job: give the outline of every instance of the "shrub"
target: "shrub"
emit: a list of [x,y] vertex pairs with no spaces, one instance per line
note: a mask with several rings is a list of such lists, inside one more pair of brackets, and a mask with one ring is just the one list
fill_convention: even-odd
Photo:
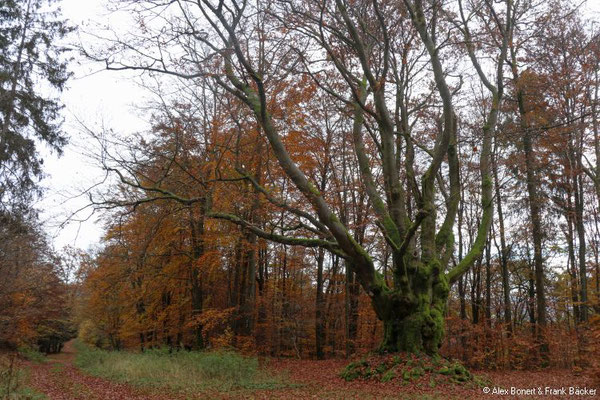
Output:
[[37,350],[32,348],[28,346],[19,346],[18,351],[19,355],[26,359],[30,361],[41,363],[46,361],[46,356],[42,353]]
[[108,347],[108,341],[106,337],[100,329],[96,325],[92,320],[86,319],[80,325],[78,331],[78,339],[82,342],[88,345],[97,347],[104,348]]
[[24,385],[24,384],[27,379],[27,374],[25,370],[19,368],[14,353],[7,355],[0,355],[0,399],[38,400],[45,399],[45,396]]

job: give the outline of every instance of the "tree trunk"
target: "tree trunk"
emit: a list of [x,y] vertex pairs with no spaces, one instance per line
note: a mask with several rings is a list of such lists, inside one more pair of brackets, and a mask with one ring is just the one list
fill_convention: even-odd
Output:
[[373,305],[378,316],[384,323],[384,337],[379,349],[382,352],[393,352],[402,351],[414,353],[425,353],[431,355],[437,354],[441,346],[444,333],[444,313],[449,289],[448,280],[444,273],[439,271],[428,276],[421,276],[422,280],[417,276],[413,282],[411,293],[407,294],[391,291],[373,300]]
[[356,276],[352,269],[351,265],[347,262],[345,262],[346,268],[345,291],[346,337],[346,357],[350,357],[355,351],[355,344],[357,336],[358,326],[358,299],[360,287],[356,280]]
[[548,345],[545,338],[546,316],[546,306],[543,263],[542,246],[542,236],[541,209],[540,198],[538,194],[538,183],[536,173],[536,163],[532,140],[532,131],[527,121],[527,113],[526,109],[524,88],[521,82],[517,65],[517,57],[514,48],[511,48],[512,67],[513,78],[517,87],[517,101],[520,120],[520,125],[522,132],[522,141],[525,160],[526,183],[532,228],[532,235],[534,251],[533,257],[535,276],[536,304],[537,338],[540,344],[540,350],[544,359],[547,355],[548,351]]
[[386,319],[383,320],[384,328],[384,337],[379,349],[382,352],[395,352],[402,351],[414,353],[426,353],[434,356],[439,350],[444,334],[444,324],[443,315],[425,303],[406,316],[391,315]]
[[598,243],[597,240],[594,247],[595,267],[595,275],[596,297],[596,304],[594,305],[596,312],[596,313],[600,313],[600,271],[599,256]]
[[[203,307],[203,297],[202,278],[199,270],[198,261],[204,255],[205,249],[203,236],[205,232],[204,219],[205,212],[208,201],[205,199],[200,203],[201,209],[201,215],[197,218],[194,217],[193,211],[190,207],[190,227],[192,242],[192,251],[191,282],[191,302],[193,315],[201,315]],[[203,327],[201,323],[195,329],[195,348],[202,349],[205,345],[203,335]]]
[[323,347],[325,336],[324,306],[323,287],[323,278],[324,250],[320,248],[318,249],[317,264],[317,281],[316,296],[315,329],[315,336],[316,355],[319,360],[324,359]]
[[[493,170],[497,210],[499,227],[500,239],[500,259],[502,274],[503,297],[504,301],[504,321],[507,326],[509,334],[512,333],[512,317],[510,295],[509,277],[508,266],[509,250],[506,245],[504,221],[503,215],[502,200],[498,175],[497,163],[495,161]],[[494,156],[494,161],[497,159]]]
[[[573,227],[572,214],[567,211],[567,229],[566,236],[568,247],[568,253],[567,268],[570,278],[570,283],[571,297],[573,304],[574,323],[576,324],[580,321],[579,304],[577,289],[577,283],[575,255],[574,246]],[[568,195],[567,204],[570,211],[570,195]]]
[[245,281],[243,298],[244,298],[241,308],[242,326],[242,332],[246,335],[251,335],[254,330],[254,319],[256,283],[256,270],[257,254],[256,249],[257,243],[257,239],[256,235],[252,233],[248,233],[247,236],[248,248],[245,252],[244,257]]
[[546,309],[544,277],[542,247],[542,237],[541,214],[535,170],[534,159],[531,136],[528,129],[526,129],[523,138],[523,144],[525,153],[526,165],[527,187],[528,197],[532,227],[532,236],[534,251],[533,257],[535,274],[537,322],[541,328],[546,326]]
[[491,323],[491,242],[488,238],[488,243],[486,247],[486,273],[485,282],[486,290],[485,313],[485,324],[490,327]]
[[582,322],[586,322],[588,318],[587,305],[587,281],[586,258],[586,245],[585,230],[583,218],[583,200],[583,184],[581,175],[575,177],[575,205],[576,227],[578,238],[578,258],[580,278],[580,297],[581,301],[580,312],[580,319]]
[[[458,215],[458,261],[460,262],[463,258],[463,231],[462,233],[463,225],[463,203],[459,204]],[[467,317],[466,311],[465,284],[464,280],[464,276],[460,276],[458,283],[458,289],[460,301],[460,318],[465,321]],[[463,342],[463,348],[464,346],[464,337],[465,336],[461,335],[461,339]],[[460,190],[463,191],[462,185]],[[463,197],[464,193],[460,195]]]
[[472,319],[472,324],[478,324],[480,319],[481,297],[481,278],[482,256],[477,261],[475,269],[473,271],[472,283],[471,288],[471,297]]
[[459,278],[458,289],[460,301],[460,318],[463,320],[467,320],[466,305],[465,290],[464,277]]

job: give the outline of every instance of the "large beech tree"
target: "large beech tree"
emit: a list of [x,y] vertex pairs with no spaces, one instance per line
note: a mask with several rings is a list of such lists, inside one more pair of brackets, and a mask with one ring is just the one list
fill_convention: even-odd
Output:
[[[238,178],[248,180],[259,195],[298,222],[295,229],[266,230],[254,222],[220,208],[215,200],[204,216],[230,221],[258,237],[287,245],[322,248],[344,259],[369,297],[377,315],[384,325],[384,338],[379,350],[437,353],[444,334],[444,313],[450,288],[483,253],[493,214],[493,184],[491,172],[491,149],[503,91],[503,67],[515,13],[511,0],[500,3],[486,0],[448,5],[438,1],[406,0],[402,2],[326,0],[301,1],[182,1],[153,0],[149,1],[122,1],[134,10],[144,34],[134,40],[113,40],[109,53],[91,55],[113,70],[129,69],[170,75],[192,83],[203,80],[214,81],[221,89],[221,96],[232,96],[244,105],[260,128],[284,176],[294,185],[295,194],[305,199],[304,203],[287,201],[241,168],[237,168]],[[377,235],[390,251],[393,280],[387,283],[380,271],[382,264],[357,238],[325,186],[314,180],[288,146],[290,134],[309,136],[310,125],[281,116],[282,89],[308,77],[336,105],[351,127],[353,158],[372,213],[368,231]],[[454,262],[454,226],[460,198],[457,119],[454,103],[462,82],[461,72],[451,71],[450,64],[465,64],[489,94],[485,115],[474,141],[481,145],[479,164],[482,215],[472,247],[459,262]],[[143,190],[149,197],[138,201],[147,202],[156,196],[190,204],[198,201],[160,186],[162,181],[142,182],[129,179],[123,171],[118,178]],[[492,52],[491,62],[481,63],[481,51]],[[296,103],[297,109],[306,109],[311,97]]]

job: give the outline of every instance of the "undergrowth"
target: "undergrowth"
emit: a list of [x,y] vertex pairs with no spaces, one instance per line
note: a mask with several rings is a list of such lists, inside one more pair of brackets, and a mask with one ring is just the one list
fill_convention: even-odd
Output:
[[398,354],[378,355],[374,354],[364,359],[350,363],[340,374],[340,377],[347,381],[360,380],[374,380],[384,382],[399,380],[404,384],[426,384],[431,387],[435,387],[440,384],[462,384],[483,385],[487,383],[484,378],[474,376],[459,362],[446,360],[440,357],[419,356],[412,354]]
[[41,363],[46,362],[46,355],[30,347],[26,346],[22,346],[18,348],[18,351],[19,355],[30,361]]
[[0,398],[8,400],[16,399],[23,400],[41,400],[46,399],[46,396],[37,392],[26,385],[29,378],[27,371],[24,369],[20,368],[16,360],[16,355],[14,354],[4,354],[0,355]]
[[197,392],[206,389],[225,391],[241,389],[272,389],[286,387],[282,377],[273,375],[259,366],[257,358],[253,357],[246,357],[231,351],[207,352],[198,352],[178,351],[170,352],[166,349],[147,350],[142,353],[137,353],[122,351],[109,351],[92,348],[78,341],[74,344],[78,352],[75,363],[79,368],[91,374],[115,381],[123,382],[142,387],[164,387],[177,391]]

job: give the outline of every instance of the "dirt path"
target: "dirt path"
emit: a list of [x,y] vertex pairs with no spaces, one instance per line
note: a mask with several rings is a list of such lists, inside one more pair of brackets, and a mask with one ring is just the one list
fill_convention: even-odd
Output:
[[[76,353],[72,342],[67,342],[61,354],[48,356],[48,360],[45,364],[27,363],[30,371],[30,386],[47,395],[50,400],[69,400],[74,399],[107,400],[122,399],[133,400],[223,399],[353,399],[367,400],[372,399],[486,399],[521,399],[540,398],[553,400],[568,399],[599,398],[598,392],[592,396],[549,394],[541,396],[518,396],[489,394],[479,387],[445,386],[429,387],[429,385],[417,386],[406,386],[397,380],[385,383],[360,381],[346,382],[339,377],[339,371],[347,364],[347,360],[327,360],[323,361],[297,360],[272,360],[268,367],[275,372],[284,372],[292,384],[288,387],[272,390],[242,390],[225,393],[213,392],[205,392],[185,395],[181,394],[149,392],[123,384],[88,375],[82,372],[73,365]],[[559,388],[565,387],[594,388],[598,391],[598,384],[590,376],[580,376],[566,370],[547,370],[543,371],[509,371],[483,373],[492,381],[491,388],[514,388],[525,389],[542,387]]]
[[51,400],[70,400],[74,399],[107,400],[127,399],[136,400],[148,399],[155,400],[163,400],[177,398],[170,394],[146,393],[140,390],[121,383],[116,383],[100,378],[84,374],[72,364],[76,353],[72,341],[66,343],[62,352],[55,355],[49,355],[46,363],[27,363],[30,371],[30,385],[39,392],[43,393]]

